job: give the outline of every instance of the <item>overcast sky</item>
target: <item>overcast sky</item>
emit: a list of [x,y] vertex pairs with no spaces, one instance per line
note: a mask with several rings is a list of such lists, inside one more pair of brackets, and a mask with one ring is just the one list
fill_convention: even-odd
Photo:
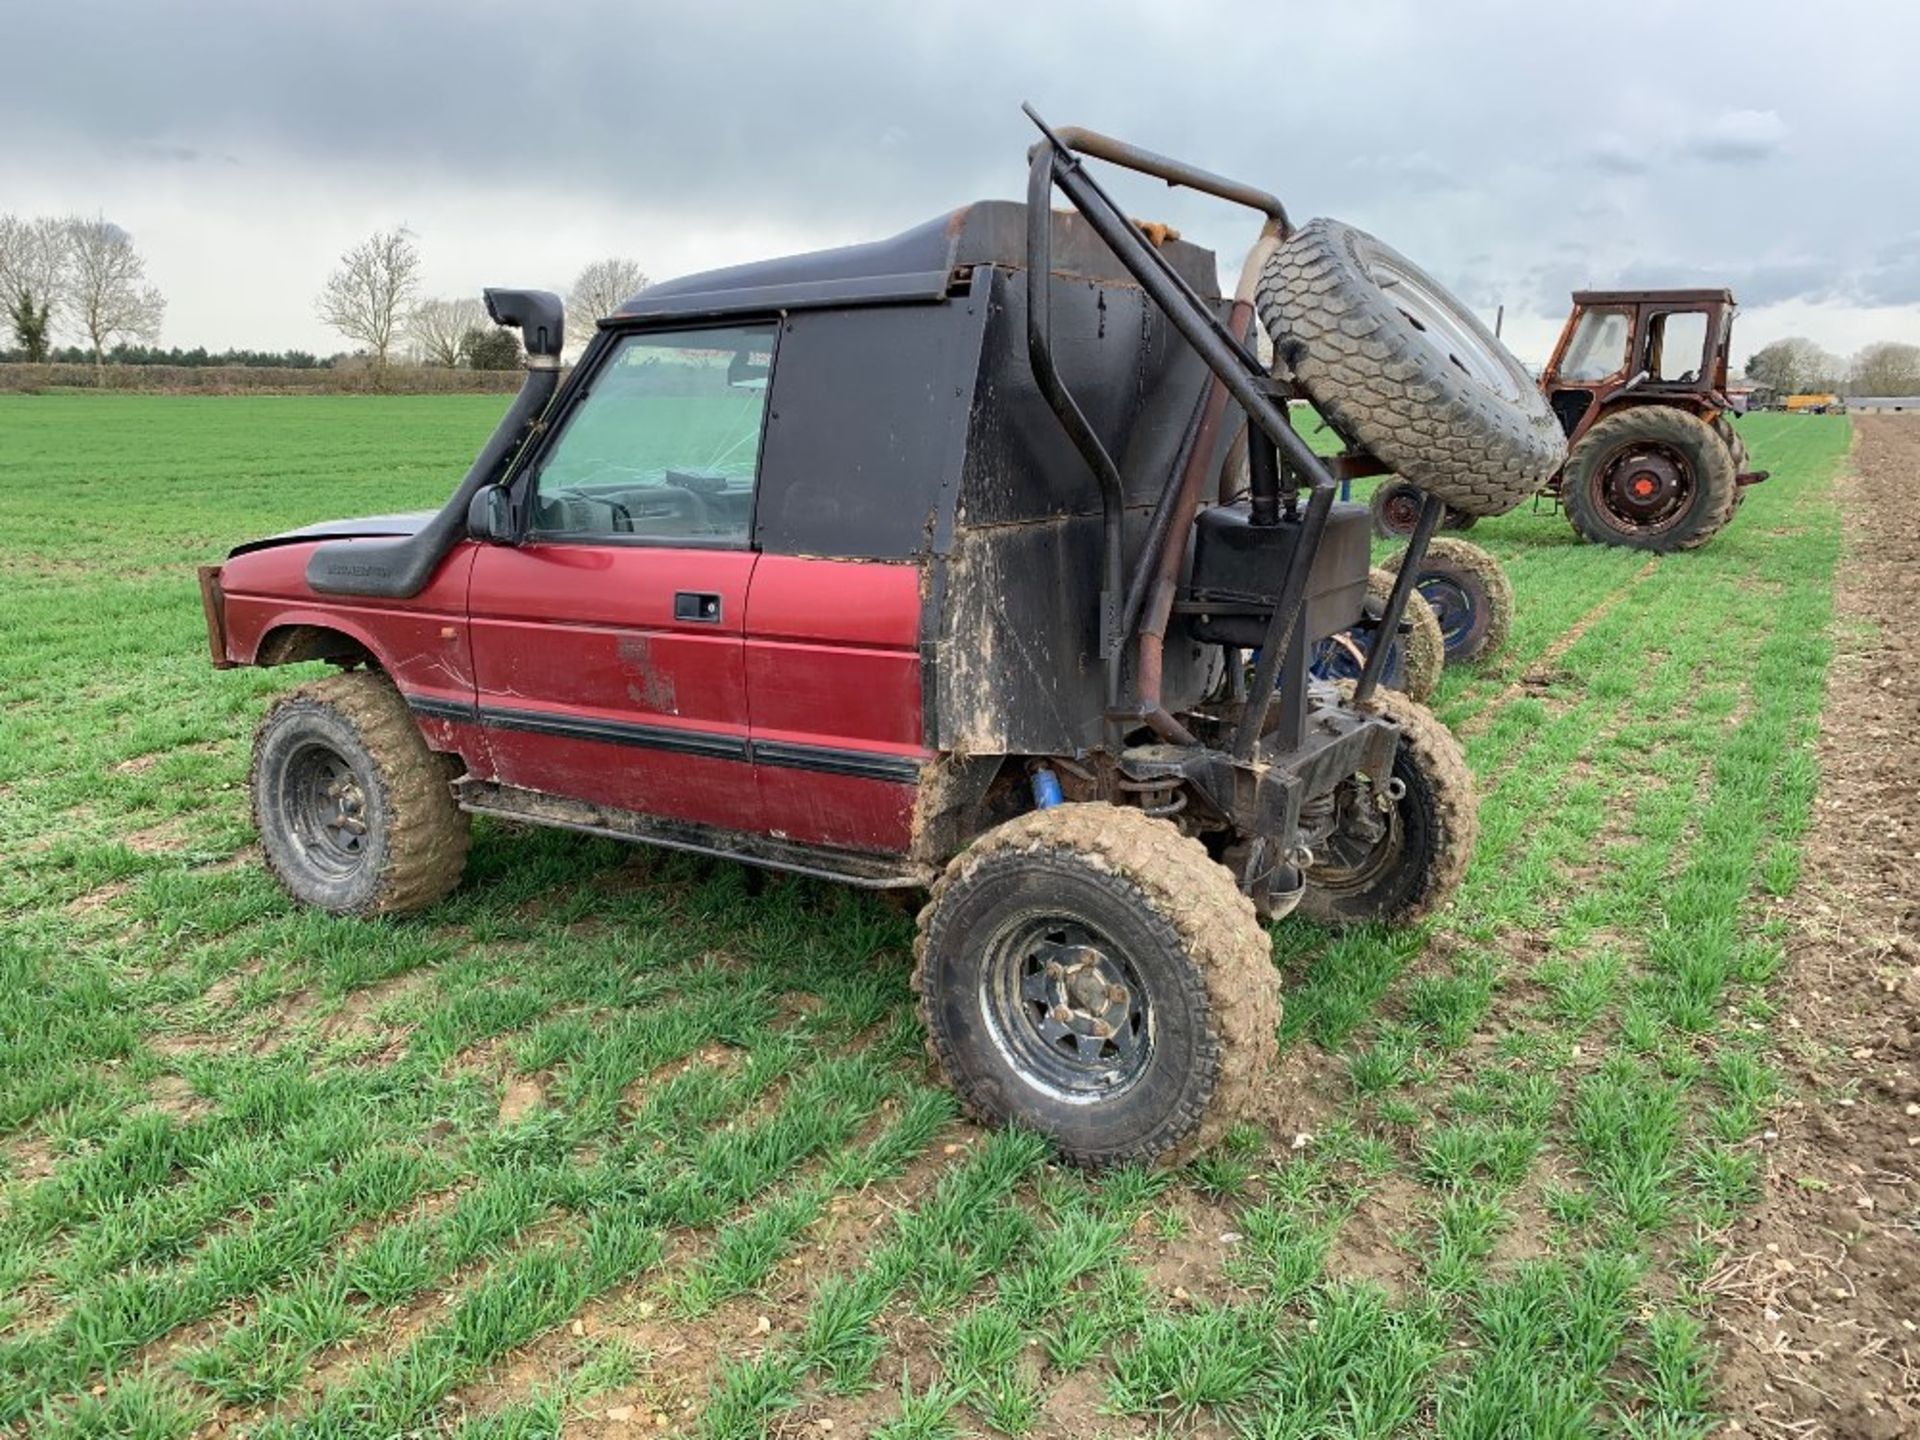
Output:
[[[313,298],[340,251],[376,228],[405,223],[419,235],[427,294],[471,294],[487,283],[564,287],[583,262],[630,254],[656,277],[890,233],[975,197],[1020,195],[1030,128],[1017,107],[1026,98],[1052,121],[1098,128],[1278,191],[1298,218],[1331,214],[1368,228],[1432,270],[1488,315],[1504,302],[1510,343],[1527,360],[1541,359],[1575,285],[1729,283],[1743,304],[1735,361],[1772,338],[1800,332],[1843,354],[1881,337],[1920,342],[1920,5],[1813,7],[1801,3],[1556,5],[1349,0],[1344,3],[849,3],[491,3],[0,0],[0,213],[102,213],[131,231],[168,303],[165,344],[343,349],[314,315]],[[1138,215],[1170,221],[1235,269],[1253,228],[1246,212],[1158,187],[1117,185]]]

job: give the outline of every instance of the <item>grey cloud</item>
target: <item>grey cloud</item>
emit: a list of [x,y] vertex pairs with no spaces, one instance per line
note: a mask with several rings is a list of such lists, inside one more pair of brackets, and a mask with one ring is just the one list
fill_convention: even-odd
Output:
[[1770,158],[1781,151],[1788,129],[1777,112],[1772,110],[1734,109],[1722,112],[1683,141],[1680,152],[1691,158],[1717,164],[1750,164]]
[[[979,195],[1020,195],[1031,129],[1016,107],[1029,98],[1054,122],[1087,124],[1277,190],[1298,216],[1334,213],[1371,227],[1452,284],[1551,316],[1563,312],[1568,289],[1626,273],[1727,274],[1753,294],[1914,295],[1920,275],[1912,254],[1862,235],[1863,215],[1884,233],[1920,234],[1920,196],[1885,179],[1911,165],[1904,137],[1920,125],[1920,100],[1901,77],[1861,81],[1855,34],[1808,34],[1788,0],[1749,0],[1741,25],[1715,37],[1712,63],[1649,64],[1672,23],[1666,6],[1625,0],[1597,32],[1580,16],[1477,0],[1442,7],[1406,0],[1351,5],[1073,0],[998,13],[951,1],[851,0],[825,7],[729,0],[650,8],[592,0],[557,6],[344,0],[304,8],[206,0],[186,9],[104,0],[89,6],[13,6],[8,41],[35,58],[0,86],[0,133],[36,138],[0,154],[0,191],[97,186],[72,202],[113,211],[129,164],[185,189],[223,165],[288,179],[305,201],[263,220],[304,239],[343,201],[394,195],[488,196],[503,208],[546,205],[716,228],[731,222],[836,243],[895,230]],[[1253,228],[1246,216],[1189,194],[1116,178],[1122,203],[1217,248],[1230,271]],[[1880,17],[1874,44],[1889,56],[1920,45],[1920,11]],[[263,297],[260,324],[305,323],[307,296]],[[430,257],[486,238],[424,233]],[[1824,293],[1818,267],[1765,256],[1832,256]],[[222,283],[246,284],[245,257],[218,267]],[[192,306],[175,305],[173,324],[186,341]],[[1845,149],[1788,139],[1845,134]]]

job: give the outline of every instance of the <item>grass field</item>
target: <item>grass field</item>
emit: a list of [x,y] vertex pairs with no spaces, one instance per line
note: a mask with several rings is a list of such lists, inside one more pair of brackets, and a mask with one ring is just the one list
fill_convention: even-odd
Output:
[[965,1127],[926,1071],[907,989],[910,920],[849,891],[778,879],[753,899],[738,868],[481,824],[466,886],[417,921],[350,924],[292,910],[251,854],[244,788],[251,725],[288,672],[211,672],[191,567],[242,538],[316,518],[438,503],[503,405],[499,398],[0,397],[0,1247],[0,1427],[41,1436],[518,1437],[636,1433],[872,1435],[1237,1433],[1252,1437],[1703,1436],[1715,1410],[1708,1282],[1757,1186],[1762,1132],[1780,1084],[1763,1057],[1781,941],[1763,901],[1792,889],[1816,777],[1808,745],[1822,700],[1838,528],[1828,486],[1849,436],[1845,419],[1756,416],[1741,425],[1771,480],[1708,550],[1666,560],[1577,545],[1562,518],[1523,511],[1472,533],[1508,563],[1520,604],[1510,647],[1487,671],[1449,675],[1437,707],[1463,738],[1483,793],[1481,848],[1459,903],[1421,934],[1276,930],[1290,1099],[1278,1134],[1246,1133],[1178,1175],[1087,1178],[1051,1167],[1036,1143]]

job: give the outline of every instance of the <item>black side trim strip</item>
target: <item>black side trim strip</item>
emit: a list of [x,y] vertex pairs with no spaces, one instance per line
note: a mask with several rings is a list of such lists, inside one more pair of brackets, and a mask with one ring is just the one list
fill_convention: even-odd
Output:
[[533,711],[485,707],[437,698],[409,695],[406,702],[415,713],[425,716],[480,724],[485,727],[551,735],[621,745],[906,784],[917,783],[923,761],[911,756],[773,741],[750,742],[737,736]]
[[754,741],[750,746],[753,760],[759,764],[904,783],[917,783],[922,762],[910,756],[838,749],[774,741]]
[[433,697],[408,695],[406,699],[409,708],[418,714],[428,717],[473,723],[478,719],[478,707],[470,703],[449,700]]
[[479,707],[478,716],[483,726],[710,757],[745,761],[749,758],[747,741],[741,737],[541,712]]

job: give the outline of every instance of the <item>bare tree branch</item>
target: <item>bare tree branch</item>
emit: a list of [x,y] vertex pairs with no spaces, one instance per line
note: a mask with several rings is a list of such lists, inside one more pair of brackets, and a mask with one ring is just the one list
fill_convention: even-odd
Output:
[[1901,342],[1884,341],[1867,345],[1854,358],[1852,369],[1852,392],[1864,396],[1899,396],[1920,394],[1920,346]]
[[425,363],[451,368],[460,364],[463,339],[470,330],[485,328],[489,322],[483,304],[477,299],[428,299],[415,306],[407,317],[406,334],[419,348]]
[[627,258],[611,257],[589,263],[577,276],[567,298],[567,325],[569,340],[581,345],[593,335],[598,320],[612,313],[622,302],[649,286],[649,278],[636,261]]
[[366,241],[342,254],[340,267],[329,276],[317,302],[318,317],[350,339],[365,345],[372,353],[376,369],[385,370],[396,333],[418,287],[419,254],[410,231],[403,227],[388,232],[377,232]]
[[52,325],[60,320],[66,307],[71,249],[65,221],[50,217],[28,219],[8,215],[0,216],[0,308],[15,318],[15,341],[29,350],[28,337],[20,333],[17,317],[25,315],[44,322],[39,327],[40,348],[46,345]]
[[70,268],[66,278],[65,301],[67,311],[87,339],[98,371],[103,366],[105,349],[119,339],[157,340],[167,304],[157,288],[145,283],[144,262],[138,255],[127,231],[100,216],[90,220],[74,217],[65,222]]

